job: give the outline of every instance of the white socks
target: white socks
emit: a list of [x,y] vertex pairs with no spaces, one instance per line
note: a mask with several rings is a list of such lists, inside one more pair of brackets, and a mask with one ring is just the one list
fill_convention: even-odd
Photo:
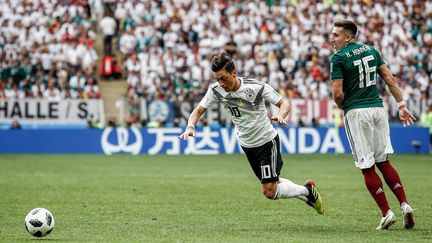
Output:
[[306,197],[309,193],[305,186],[300,185],[296,184],[289,180],[284,178],[279,178],[279,180],[277,186],[277,190],[276,194],[274,198],[275,200],[278,199],[297,198],[303,200],[303,201],[307,201]]

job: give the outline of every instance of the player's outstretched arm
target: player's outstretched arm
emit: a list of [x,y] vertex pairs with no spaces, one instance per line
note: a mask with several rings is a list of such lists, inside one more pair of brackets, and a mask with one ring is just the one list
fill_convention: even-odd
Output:
[[271,120],[279,123],[282,125],[287,125],[287,121],[285,119],[289,114],[289,113],[291,110],[291,108],[287,99],[283,98],[275,105],[278,107],[279,107],[279,111],[277,115],[272,117],[271,116]]
[[395,99],[398,105],[399,109],[399,117],[405,127],[411,125],[409,124],[413,124],[416,119],[407,108],[403,99],[403,97],[402,93],[398,87],[397,84],[396,80],[388,68],[385,64],[382,64],[378,69],[378,73],[384,80],[388,86],[391,93]]
[[206,112],[206,108],[202,107],[203,106],[198,105],[193,111],[189,117],[187,126],[184,132],[180,135],[179,134],[179,139],[181,139],[185,140],[190,136],[195,137],[195,126],[199,120],[202,115]]

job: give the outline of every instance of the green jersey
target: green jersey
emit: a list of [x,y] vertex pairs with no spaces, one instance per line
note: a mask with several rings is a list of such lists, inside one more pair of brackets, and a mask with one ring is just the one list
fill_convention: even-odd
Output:
[[378,67],[384,63],[378,51],[373,48],[373,47],[363,44],[352,42],[342,48],[331,57],[330,71],[331,75],[331,80],[343,80],[343,87],[344,99],[342,103],[342,108],[345,114],[350,110],[356,108],[379,107],[383,107],[383,103],[376,87],[376,75]]

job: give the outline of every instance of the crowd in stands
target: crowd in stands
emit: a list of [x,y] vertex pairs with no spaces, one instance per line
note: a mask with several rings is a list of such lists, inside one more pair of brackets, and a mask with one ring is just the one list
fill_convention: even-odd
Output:
[[81,98],[85,99],[100,98],[97,75],[95,75],[98,57],[94,48],[96,33],[92,24],[92,9],[87,1],[28,1],[0,0],[0,99],[44,98],[50,100],[57,100],[73,98]]
[[[124,78],[128,84],[127,97],[129,104],[129,123],[140,122],[138,98],[171,100],[175,102],[199,100],[213,80],[209,62],[215,53],[224,50],[234,58],[240,76],[250,76],[268,83],[286,97],[314,99],[331,98],[329,74],[329,58],[333,51],[329,33],[335,19],[350,18],[359,24],[358,41],[375,46],[381,53],[393,74],[398,78],[405,99],[421,98],[432,105],[432,1],[352,0],[348,1],[326,0],[308,0],[302,1],[288,0],[250,1],[228,0],[177,0],[161,1],[139,0],[48,1],[23,1],[1,0],[0,17],[0,52],[1,62],[0,99],[7,97],[44,97],[48,99],[81,98],[99,98],[97,68],[102,78]],[[94,47],[97,31],[103,37],[103,52],[98,60]],[[384,97],[389,96],[384,86],[379,86]]]
[[[380,52],[393,73],[399,80],[405,99],[423,97],[428,104],[432,104],[432,1],[392,1],[388,0],[370,1],[320,1],[316,0],[302,1],[176,1],[172,1],[119,1],[111,4],[112,15],[108,17],[111,23],[117,22],[119,27],[113,36],[115,44],[113,51],[121,53],[124,58],[123,68],[126,73],[125,78],[129,85],[128,95],[133,103],[136,96],[157,99],[168,99],[176,101],[199,99],[205,92],[212,79],[210,60],[216,52],[224,50],[237,60],[237,68],[240,76],[251,76],[268,83],[285,96],[293,98],[310,98],[319,99],[331,97],[331,90],[329,78],[329,58],[333,51],[331,46],[329,33],[336,18],[351,18],[359,24],[358,41],[375,46]],[[380,85],[382,96],[389,93]]]

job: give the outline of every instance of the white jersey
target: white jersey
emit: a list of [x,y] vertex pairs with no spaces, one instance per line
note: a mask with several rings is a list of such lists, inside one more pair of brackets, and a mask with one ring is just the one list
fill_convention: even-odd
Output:
[[254,79],[239,77],[241,84],[238,90],[234,92],[227,92],[216,82],[209,87],[206,94],[199,104],[201,106],[207,109],[217,102],[221,102],[233,122],[235,126],[237,138],[243,147],[251,148],[260,146],[268,142],[276,136],[277,132],[272,125],[270,120],[267,115],[267,111],[265,105],[265,100],[276,105],[283,97],[267,84]]

